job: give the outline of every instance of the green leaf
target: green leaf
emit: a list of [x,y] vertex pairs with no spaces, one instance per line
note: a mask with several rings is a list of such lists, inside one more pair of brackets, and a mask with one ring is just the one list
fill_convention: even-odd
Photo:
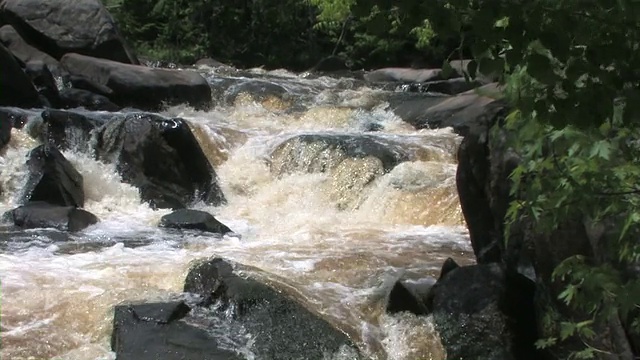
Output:
[[604,160],[609,160],[610,156],[612,150],[610,142],[605,140],[600,140],[595,143],[592,148],[590,154],[590,158],[598,157]]

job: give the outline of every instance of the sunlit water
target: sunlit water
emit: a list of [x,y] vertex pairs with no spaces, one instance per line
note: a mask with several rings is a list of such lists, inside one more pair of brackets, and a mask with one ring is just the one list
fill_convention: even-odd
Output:
[[[285,96],[256,99],[244,93],[206,113],[183,107],[173,107],[164,114],[186,118],[215,169],[229,204],[217,208],[195,205],[210,212],[236,232],[222,238],[209,235],[170,235],[155,227],[167,210],[154,211],[140,202],[137,189],[122,183],[112,165],[95,162],[89,154],[65,152],[66,156],[83,175],[86,198],[85,208],[98,216],[102,222],[74,235],[42,230],[0,233],[1,325],[1,358],[114,359],[109,347],[113,305],[126,301],[166,299],[180,292],[191,261],[215,255],[259,268],[272,280],[290,288],[304,302],[353,338],[367,358],[403,360],[444,359],[444,352],[428,318],[404,314],[390,316],[383,313],[385,297],[396,278],[417,279],[436,275],[443,260],[450,256],[465,264],[473,261],[455,189],[455,152],[460,139],[447,129],[417,131],[387,110],[381,91],[357,87],[354,81],[325,78],[308,80],[283,71],[262,75],[287,89]],[[337,151],[321,154],[330,167],[326,172],[313,171],[318,154],[313,146],[285,141],[299,134],[361,134],[371,122],[385,128],[370,135],[401,147],[410,158],[386,173],[375,158],[353,159]],[[13,140],[0,156],[2,194],[0,212],[16,207],[25,173],[25,154],[38,143],[22,131],[13,130]],[[208,73],[214,87],[221,74]]]

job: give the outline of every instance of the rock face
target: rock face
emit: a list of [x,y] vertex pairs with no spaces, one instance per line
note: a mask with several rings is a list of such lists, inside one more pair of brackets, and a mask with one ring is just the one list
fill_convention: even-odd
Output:
[[257,359],[330,359],[338,352],[349,354],[348,359],[359,359],[358,351],[348,337],[325,321],[319,318],[287,295],[244,274],[241,266],[217,258],[198,262],[189,272],[185,281],[184,291],[199,295],[200,302],[187,304],[181,301],[135,305],[124,305],[116,307],[112,337],[112,348],[119,360],[185,359],[196,360],[233,360],[247,358],[239,354],[250,354]]
[[44,202],[30,202],[11,211],[9,216],[15,225],[21,228],[27,229],[40,228],[54,228],[63,231],[76,232],[98,222],[98,218],[87,211],[70,206],[60,206],[51,204]]
[[202,200],[209,204],[218,205],[225,201],[221,190],[217,185],[215,173],[185,121],[179,118],[167,119],[154,114],[138,113],[111,120],[98,130],[96,134],[97,143],[95,150],[98,159],[114,163],[123,180],[139,188],[142,200],[149,203],[156,208],[183,208],[195,201]]
[[221,234],[232,232],[228,227],[220,222],[207,212],[188,209],[180,209],[163,216],[160,221],[159,227],[178,229],[197,230]]
[[146,110],[156,110],[165,105],[172,105],[185,103],[200,109],[207,108],[212,103],[211,90],[208,83],[201,75],[194,71],[175,70],[151,68],[143,66],[124,64],[113,61],[76,54],[67,54],[61,60],[61,65],[72,75],[86,78],[92,82],[108,88],[114,92],[108,97],[113,102],[123,107],[131,106]]
[[14,106],[26,108],[41,107],[41,101],[38,93],[10,51],[5,46],[0,44],[0,90],[0,106]]
[[99,0],[78,0],[74,1],[56,0],[45,1],[33,0],[4,0],[0,7],[0,13],[4,21],[12,26],[34,46],[57,59],[61,58],[64,54],[72,52],[127,63],[138,64],[137,59],[128,50],[116,27],[114,20]]
[[29,170],[29,177],[24,190],[25,194],[24,198],[26,202],[40,201],[55,205],[77,207],[83,207],[84,203],[83,180],[81,174],[77,172],[73,166],[56,148],[45,145],[41,145],[29,152],[29,157],[27,161],[27,166]]

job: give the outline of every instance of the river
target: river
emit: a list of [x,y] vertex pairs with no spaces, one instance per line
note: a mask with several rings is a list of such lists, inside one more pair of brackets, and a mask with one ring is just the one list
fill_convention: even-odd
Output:
[[[351,335],[368,358],[396,360],[443,359],[445,355],[428,317],[384,314],[384,298],[396,278],[418,279],[437,275],[443,260],[451,256],[462,264],[474,262],[455,187],[455,151],[461,139],[449,129],[416,130],[388,110],[384,90],[370,88],[354,80],[316,77],[256,69],[243,73],[231,70],[200,68],[214,88],[219,90],[217,105],[210,111],[197,111],[185,106],[170,107],[162,115],[186,118],[217,173],[228,203],[217,208],[196,203],[195,208],[209,211],[235,232],[222,238],[203,234],[168,235],[156,226],[167,210],[153,210],[141,202],[136,188],[121,182],[113,166],[95,161],[89,153],[63,152],[84,177],[85,208],[99,217],[101,222],[78,233],[66,234],[51,230],[15,231],[4,225],[0,230],[1,359],[114,359],[109,344],[114,305],[126,301],[163,299],[180,292],[191,261],[215,255],[256,267],[295,290],[311,308]],[[331,151],[289,139],[302,134],[367,136],[400,146],[410,157],[389,171],[383,171],[374,157],[352,158],[339,151]],[[26,175],[25,156],[37,143],[22,130],[12,130],[11,144],[0,154],[1,212],[15,208]],[[232,88],[247,82],[273,84],[287,91],[276,96],[228,95]]]

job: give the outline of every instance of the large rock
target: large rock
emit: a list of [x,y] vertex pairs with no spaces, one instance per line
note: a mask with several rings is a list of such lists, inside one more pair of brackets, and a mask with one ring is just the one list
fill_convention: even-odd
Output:
[[113,91],[109,98],[118,105],[125,107],[129,106],[147,110],[156,110],[165,105],[172,105],[186,103],[197,108],[207,108],[212,103],[211,90],[208,83],[201,75],[194,71],[150,68],[145,66],[124,64],[113,61],[76,54],[67,54],[61,60],[62,66],[72,75],[81,76],[90,80]]
[[55,69],[59,68],[59,62],[51,56],[39,50],[35,47],[25,41],[15,29],[10,25],[5,25],[0,28],[0,40],[10,52],[24,64],[34,61],[39,61]]
[[220,222],[207,212],[189,209],[180,209],[162,217],[159,224],[160,227],[177,229],[196,230],[221,234],[232,232],[228,227]]
[[185,320],[191,308],[182,301],[175,302],[123,305],[116,306],[114,310],[113,330],[111,340],[111,346],[118,360],[154,360],[158,359],[173,360],[240,360],[244,358],[231,349],[223,349],[219,342],[223,342],[215,338],[209,330],[188,324]]
[[65,150],[72,149],[78,151],[90,152],[91,148],[91,144],[92,132],[98,127],[104,123],[104,121],[73,112],[49,109],[42,112],[41,116],[44,125],[42,136],[42,140],[55,145],[58,149]]
[[46,145],[41,145],[30,151],[27,163],[27,167],[29,171],[29,176],[24,189],[24,202],[42,201],[53,205],[77,207],[83,207],[84,203],[83,177],[63,155],[54,147]]
[[[26,63],[25,66],[25,72],[33,84],[40,95],[40,98],[45,107],[54,107],[56,108],[60,106],[60,98],[57,84],[50,66],[41,61],[34,60]],[[55,68],[54,71],[58,71]]]
[[197,263],[189,272],[185,281],[184,291],[200,295],[204,300],[203,305],[216,303],[216,312],[225,313],[239,323],[254,340],[251,350],[258,359],[323,359],[332,354],[338,353],[342,348],[349,348],[355,355],[349,358],[358,358],[355,346],[347,336],[294,300],[287,294],[246,275],[242,267],[218,258]]
[[412,102],[403,102],[391,103],[392,109],[398,116],[418,129],[429,128],[440,128],[451,127],[459,134],[464,136],[469,133],[471,127],[475,127],[477,123],[487,124],[486,118],[493,118],[500,111],[505,108],[504,102],[498,101],[497,84],[490,84],[480,88],[449,97],[438,97],[426,96],[414,98]]
[[59,91],[60,107],[69,109],[81,107],[93,111],[107,111],[114,112],[120,110],[119,106],[113,103],[105,96],[97,94],[87,90],[70,88],[66,88]]
[[534,283],[526,279],[512,280],[498,264],[478,265],[459,267],[449,258],[444,266],[439,279],[432,288],[427,298],[427,307],[431,310],[436,328],[441,338],[449,359],[506,360],[536,360],[542,358],[533,345],[536,340],[536,330],[533,301]]
[[70,206],[63,206],[55,205],[44,202],[30,202],[13,210],[7,214],[15,225],[23,229],[46,228],[54,228],[63,231],[75,232],[83,229],[98,222],[98,218],[94,215],[87,211]]
[[97,142],[95,152],[98,159],[116,164],[116,168],[124,181],[139,188],[141,199],[156,208],[183,208],[196,201],[202,200],[209,204],[218,205],[225,201],[221,190],[218,185],[215,172],[185,121],[179,118],[168,119],[155,114],[133,113],[113,120],[101,127],[96,134]]
[[331,170],[348,158],[360,159],[365,158],[374,158],[378,160],[383,171],[388,172],[400,163],[409,160],[409,156],[401,145],[380,137],[365,135],[319,134],[305,134],[292,137],[275,148],[271,155],[272,162],[271,167],[273,171],[279,174],[298,171],[303,172],[323,172]]
[[0,12],[2,19],[13,26],[31,44],[57,59],[61,58],[64,54],[72,52],[103,58],[125,63],[138,64],[137,58],[128,50],[118,30],[114,20],[100,0],[77,0],[73,1],[59,0],[42,1],[38,0],[4,0],[0,7]]
[[5,46],[0,44],[0,106],[14,106],[28,108],[40,107],[42,104],[38,93],[10,51]]

